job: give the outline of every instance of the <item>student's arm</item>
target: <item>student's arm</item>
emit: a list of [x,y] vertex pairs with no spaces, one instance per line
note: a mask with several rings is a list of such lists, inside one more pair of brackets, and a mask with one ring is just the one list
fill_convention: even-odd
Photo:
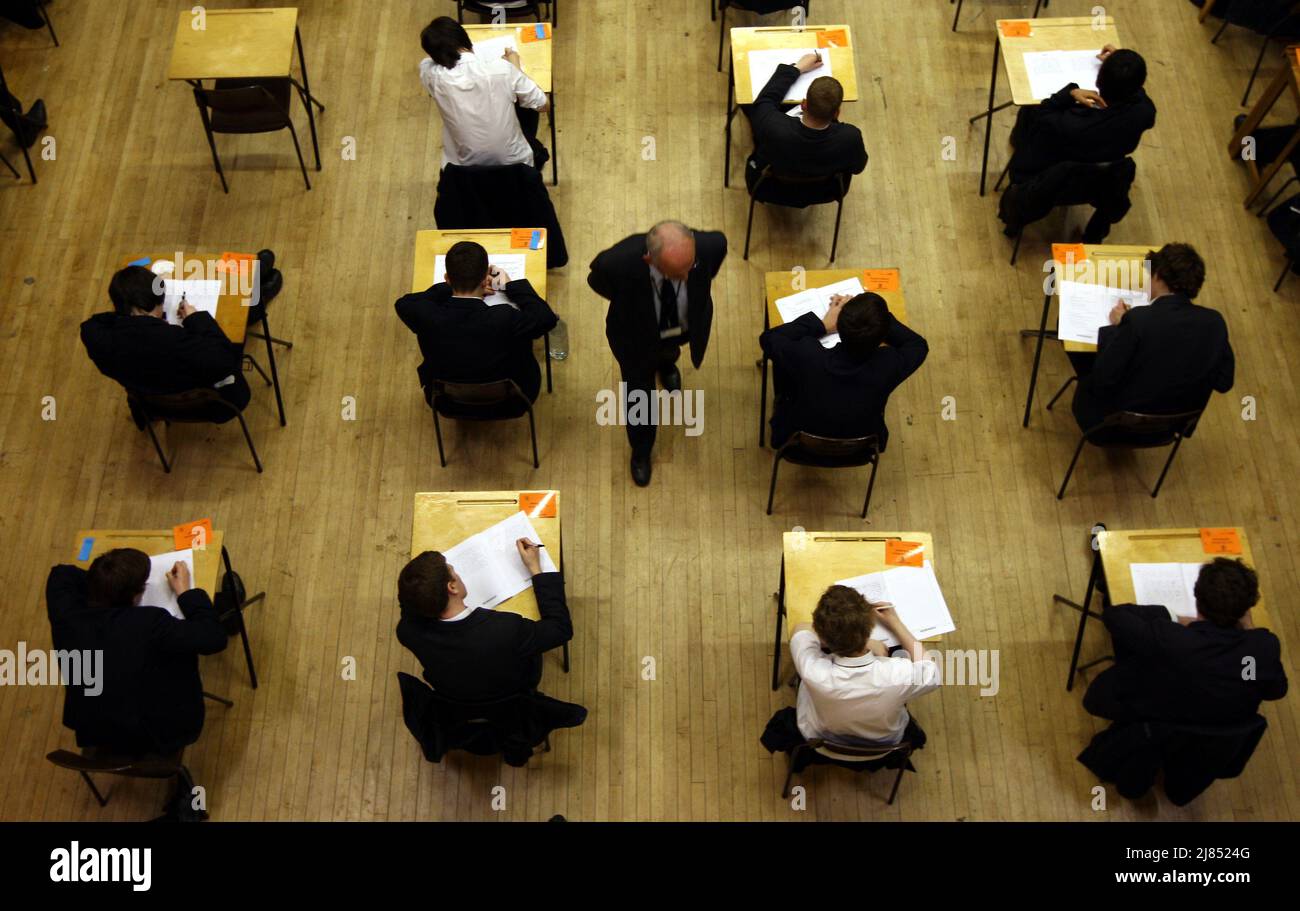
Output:
[[755,137],[756,145],[760,145],[766,137],[762,135],[770,125],[780,123],[776,118],[788,117],[780,108],[788,92],[801,75],[799,68],[790,64],[780,64],[776,69],[762,90],[756,97],[749,114],[751,124]]
[[508,62],[512,65],[511,86],[517,104],[525,108],[545,113],[549,110],[549,102],[546,95],[535,82],[522,71],[517,53],[512,52],[506,55]]
[[204,311],[196,311],[183,319],[181,326],[184,331],[179,344],[179,355],[196,377],[196,384],[211,384],[224,379],[239,368],[239,350],[229,340],[211,315]]
[[805,350],[807,340],[815,340],[820,350],[820,339],[827,334],[823,321],[814,314],[810,312],[788,323],[764,331],[760,337],[760,345],[765,354],[781,368],[787,370],[795,369],[793,365],[805,359],[801,356]]
[[891,314],[890,321],[884,341],[901,356],[901,370],[900,383],[918,369],[928,356],[928,344],[925,338],[902,323]]
[[906,626],[890,604],[872,606],[875,617],[901,645],[913,662],[929,661],[933,664],[933,659],[926,656],[923,645]]
[[1211,375],[1211,383],[1214,390],[1221,393],[1226,393],[1233,387],[1235,375],[1235,360],[1234,353],[1225,331],[1223,343],[1223,349]]
[[855,127],[850,126],[854,140],[853,152],[848,163],[847,170],[854,174],[861,174],[865,169],[868,163],[868,155],[861,131]]
[[542,653],[562,645],[572,639],[573,627],[565,596],[562,574],[558,572],[537,574],[533,576],[533,586],[541,618],[536,622],[527,622],[524,626],[524,631],[517,645],[518,654],[525,657]]
[[1108,400],[1118,392],[1128,370],[1128,366],[1136,355],[1138,336],[1130,315],[1126,313],[1117,326],[1102,326],[1098,335],[1098,354],[1087,380],[1094,394],[1103,400]]
[[513,333],[516,337],[532,339],[540,338],[556,327],[559,320],[546,301],[535,292],[527,279],[508,282],[504,293],[518,306],[518,311],[512,311]]
[[46,594],[48,620],[52,625],[62,621],[65,616],[85,603],[87,588],[87,572],[79,567],[68,565],[56,565],[51,570],[47,579]]
[[799,677],[803,681],[824,687],[830,684],[832,661],[823,651],[820,640],[810,625],[805,623],[797,625],[792,631],[789,645],[792,659]]
[[1112,606],[1107,603],[1103,610],[1102,619],[1110,633],[1118,656],[1121,652],[1135,655],[1148,656],[1158,652],[1156,624],[1172,622],[1166,608],[1162,606],[1125,604]]
[[228,638],[218,619],[217,611],[207,593],[200,589],[191,589],[178,596],[178,603],[185,619],[180,621],[162,609],[152,608],[159,615],[156,619],[152,639],[164,652],[176,654],[192,654],[209,655],[219,653],[225,649]]
[[589,286],[600,296],[608,300],[612,300],[617,291],[618,285],[617,276],[614,270],[612,260],[612,248],[598,254],[591,264],[588,279]]
[[1068,110],[1074,107],[1076,103],[1072,95],[1073,91],[1079,88],[1078,83],[1070,83],[1040,102],[1040,110],[1046,110],[1055,111]]
[[444,303],[451,298],[450,284],[443,282],[438,282],[425,291],[408,294],[398,299],[395,305],[396,314],[410,330],[418,334],[424,327],[430,307]]

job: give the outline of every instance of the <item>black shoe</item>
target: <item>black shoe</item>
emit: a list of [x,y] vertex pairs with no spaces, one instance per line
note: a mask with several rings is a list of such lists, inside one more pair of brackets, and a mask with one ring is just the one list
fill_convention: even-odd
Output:
[[670,392],[681,391],[682,385],[680,371],[674,366],[670,366],[659,370],[659,377],[664,389]]
[[631,470],[633,479],[637,486],[642,487],[646,487],[650,483],[651,477],[651,461],[649,455],[641,456],[633,455],[631,461]]

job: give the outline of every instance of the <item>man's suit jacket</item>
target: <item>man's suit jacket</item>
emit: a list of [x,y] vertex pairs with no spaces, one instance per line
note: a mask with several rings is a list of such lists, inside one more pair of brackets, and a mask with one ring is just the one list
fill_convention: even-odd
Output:
[[1090,374],[1080,380],[1073,407],[1082,430],[1096,426],[1107,415],[1121,410],[1163,415],[1194,411],[1206,405],[1212,391],[1227,392],[1233,387],[1235,364],[1226,326],[1220,312],[1196,305],[1183,295],[1168,294],[1145,306],[1128,310],[1118,325],[1101,327],[1098,338],[1098,354]]
[[765,331],[759,340],[764,352],[772,359],[777,378],[777,399],[771,423],[773,446],[780,447],[795,430],[842,439],[877,434],[883,451],[889,439],[883,413],[891,392],[922,365],[929,351],[926,340],[891,316],[884,344],[862,361],[851,356],[842,344],[827,350],[819,341],[826,331],[822,320],[810,312],[791,322]]
[[442,696],[460,702],[484,702],[496,700],[535,690],[542,676],[542,653],[566,643],[572,636],[572,625],[565,598],[562,575],[558,572],[538,574],[532,578],[541,620],[533,621],[509,612],[478,608],[462,620],[448,621],[404,611],[397,627],[398,640],[420,660],[425,680]]
[[[1108,606],[1102,617],[1112,637],[1117,662],[1098,676],[1085,695],[1084,705],[1091,714],[1117,721],[1153,721],[1208,725],[1245,722],[1257,713],[1260,701],[1282,699],[1288,688],[1277,636],[1265,629],[1225,629],[1203,620],[1185,626],[1172,620],[1163,606],[1128,605]],[[1242,679],[1249,658],[1255,679]]]
[[1076,103],[1069,93],[1079,86],[1071,83],[1035,107],[1023,108],[1023,119],[1018,121],[1013,141],[1015,149],[1010,168],[1015,183],[1063,161],[1098,163],[1118,161],[1132,154],[1137,148],[1144,132],[1156,124],[1156,108],[1143,89],[1126,102],[1103,108],[1094,108]]
[[242,410],[248,403],[251,393],[242,374],[242,349],[230,341],[210,314],[201,311],[191,314],[179,327],[152,316],[120,316],[112,312],[94,315],[81,324],[81,338],[90,357],[101,372],[130,390],[154,394],[175,393],[213,385],[233,374],[236,381],[217,390],[226,400]]
[[859,174],[866,168],[868,157],[860,130],[854,125],[836,122],[821,130],[809,128],[800,121],[787,115],[781,108],[785,96],[800,74],[797,66],[781,64],[750,107],[749,116],[755,141],[755,149],[749,160],[746,178],[751,189],[764,168],[769,165],[781,172],[820,177],[844,173]]
[[519,309],[506,305],[492,306],[473,298],[453,297],[450,285],[443,281],[424,291],[406,295],[396,302],[397,315],[417,337],[424,360],[418,368],[419,383],[427,389],[434,380],[470,383],[489,382],[507,378],[513,380],[531,401],[535,401],[540,391],[541,373],[531,343],[556,327],[558,319],[543,299],[538,296],[527,279],[507,283],[506,294]]
[[197,656],[219,653],[229,641],[208,594],[195,588],[178,598],[184,621],[159,608],[145,605],[91,606],[87,604],[87,572],[75,566],[54,566],[47,580],[46,599],[55,650],[102,650],[101,676],[102,692],[90,697],[83,686],[66,686],[63,725],[75,731],[79,747],[99,747],[131,755],[174,752],[197,740],[204,722],[204,701]]
[[[631,235],[598,255],[591,264],[588,284],[595,292],[610,301],[606,321],[606,334],[613,354],[625,372],[653,372],[659,346],[659,331],[655,307],[656,299],[648,264],[641,258],[647,254],[645,234]],[[713,313],[711,282],[718,273],[727,254],[727,240],[721,232],[695,231],[696,262],[687,279],[687,319],[692,363],[697,369],[703,361],[709,338]]]

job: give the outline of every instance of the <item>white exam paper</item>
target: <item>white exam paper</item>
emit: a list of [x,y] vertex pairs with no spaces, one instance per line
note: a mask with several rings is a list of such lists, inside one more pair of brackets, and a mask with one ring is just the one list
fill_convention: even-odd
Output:
[[[888,602],[892,604],[900,620],[920,640],[955,631],[955,626],[929,560],[925,560],[922,567],[897,567],[840,581],[835,584],[852,587],[872,603]],[[871,633],[871,637],[891,647],[901,644],[877,623]]]
[[1162,605],[1169,611],[1172,619],[1176,620],[1180,617],[1195,617],[1197,613],[1195,604],[1194,585],[1203,565],[1199,563],[1135,563],[1130,565],[1130,572],[1134,588],[1135,603],[1145,605]]
[[473,51],[475,55],[485,60],[494,60],[502,58],[506,50],[518,51],[518,46],[514,37],[510,36],[505,36],[473,42]]
[[[465,600],[467,606],[478,608],[493,608],[531,586],[533,582],[518,553],[516,542],[521,537],[540,544],[540,539],[527,515],[521,511],[470,537],[444,552],[446,560],[462,579],[467,592]],[[541,571],[545,573],[558,571],[547,550],[543,548],[540,553]]]
[[1082,89],[1094,91],[1101,62],[1098,58],[1101,48],[1091,50],[1025,52],[1023,56],[1033,98],[1040,101],[1051,96],[1068,84],[1075,83]]
[[801,74],[788,91],[784,100],[788,102],[799,102],[806,99],[808,89],[813,81],[822,76],[833,76],[831,58],[828,49],[820,49],[813,47],[752,50],[748,55],[752,92],[757,98],[780,64],[794,64],[805,55],[815,53],[822,59],[822,66],[810,72]]
[[222,286],[221,280],[175,280],[165,279],[163,283],[164,287],[164,314],[167,321],[174,325],[180,325],[179,310],[180,301],[183,295],[187,303],[197,311],[207,312],[215,319]]
[[[489,254],[489,262],[490,266],[496,266],[506,272],[510,280],[518,280],[526,278],[526,254]],[[509,299],[504,292],[495,292],[484,297],[484,302],[490,306],[506,304],[516,306]],[[435,260],[434,275],[433,279],[434,283],[444,282],[446,272],[444,255],[438,255]]]
[[[831,298],[837,295],[847,295],[851,297],[866,293],[860,279],[855,277],[821,287],[810,289],[777,300],[776,305],[784,323],[789,323],[810,312],[816,314],[819,319],[824,319],[829,309]],[[841,341],[838,332],[824,336],[821,340],[823,347],[830,348],[834,347]]]
[[142,606],[157,607],[165,610],[178,619],[184,619],[184,615],[179,607],[178,599],[167,580],[167,574],[178,561],[186,564],[193,580],[194,570],[193,549],[180,550],[150,557],[150,572],[141,601]]
[[1145,292],[1111,288],[1094,284],[1062,280],[1059,284],[1059,316],[1058,339],[1097,345],[1099,329],[1109,323],[1109,315],[1114,306],[1121,301],[1132,307],[1150,305],[1149,295]]

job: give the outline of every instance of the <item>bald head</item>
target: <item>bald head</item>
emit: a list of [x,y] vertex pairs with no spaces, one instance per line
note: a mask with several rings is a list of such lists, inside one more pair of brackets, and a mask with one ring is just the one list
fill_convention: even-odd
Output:
[[656,268],[665,276],[674,281],[685,281],[696,260],[694,233],[682,223],[675,221],[663,221],[651,228],[646,238],[647,252],[645,260]]

